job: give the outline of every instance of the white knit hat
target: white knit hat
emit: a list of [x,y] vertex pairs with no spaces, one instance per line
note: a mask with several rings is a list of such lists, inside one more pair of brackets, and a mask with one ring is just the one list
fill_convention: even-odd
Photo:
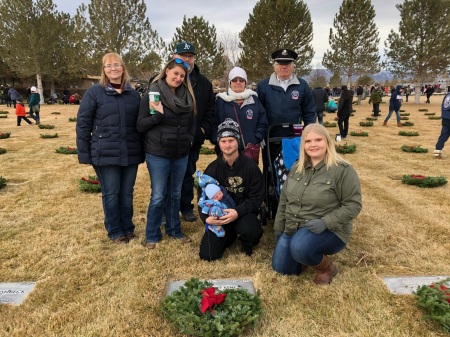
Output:
[[229,76],[229,81],[233,80],[234,78],[239,77],[243,78],[247,83],[247,75],[245,71],[241,68],[239,67],[235,67],[230,71]]

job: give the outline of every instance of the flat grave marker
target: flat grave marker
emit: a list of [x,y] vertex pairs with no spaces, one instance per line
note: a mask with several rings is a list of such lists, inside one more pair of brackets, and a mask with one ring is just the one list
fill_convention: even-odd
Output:
[[433,276],[419,277],[411,276],[409,277],[384,277],[382,278],[385,283],[390,291],[395,294],[412,294],[416,291],[419,286],[425,285],[429,285],[446,279],[449,276]]
[[0,304],[5,304],[20,305],[24,301],[27,296],[33,289],[35,285],[35,282],[18,282],[14,283],[0,283]]
[[[247,279],[218,279],[214,280],[206,280],[214,285],[211,285],[221,291],[228,289],[237,289],[239,288],[247,290],[250,294],[257,294],[253,285],[253,282]],[[179,281],[170,282],[167,288],[166,295],[167,296],[173,292],[177,290],[182,286],[183,286],[186,280]]]

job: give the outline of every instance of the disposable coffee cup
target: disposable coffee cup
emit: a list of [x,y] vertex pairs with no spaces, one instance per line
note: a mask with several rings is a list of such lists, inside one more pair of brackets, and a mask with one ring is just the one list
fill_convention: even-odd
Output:
[[340,134],[336,134],[335,139],[337,142],[341,142],[341,135]]
[[[150,91],[149,94],[149,99],[150,103],[156,103],[160,102],[160,93],[158,92],[154,92]],[[150,114],[157,114],[158,112],[154,109],[150,107]]]

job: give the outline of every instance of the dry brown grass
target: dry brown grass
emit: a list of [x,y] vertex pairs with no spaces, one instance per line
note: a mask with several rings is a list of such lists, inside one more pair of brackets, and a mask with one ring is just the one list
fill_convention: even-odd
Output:
[[[366,99],[351,119],[350,131],[368,131],[369,137],[348,137],[347,142],[357,144],[357,153],[346,155],[359,173],[363,190],[363,210],[355,222],[354,236],[346,249],[333,257],[341,272],[330,287],[317,287],[311,284],[312,270],[299,277],[278,276],[271,268],[271,256],[274,245],[270,223],[259,247],[250,259],[240,253],[237,246],[232,246],[221,261],[210,263],[199,261],[198,248],[204,228],[200,223],[182,223],[184,230],[193,240],[192,244],[182,246],[167,237],[153,252],[144,250],[146,209],[149,199],[149,176],[145,165],[140,166],[135,191],[135,222],[138,239],[125,246],[114,245],[108,239],[104,230],[100,195],[79,193],[77,179],[95,174],[91,167],[78,164],[76,155],[55,154],[55,149],[61,146],[75,146],[75,124],[67,119],[76,116],[77,106],[44,106],[41,113],[43,124],[54,124],[59,139],[40,139],[39,134],[48,132],[26,124],[16,128],[13,109],[0,106],[10,112],[9,117],[0,121],[0,132],[11,132],[11,138],[0,141],[0,147],[7,148],[8,152],[0,156],[0,175],[8,179],[8,186],[0,190],[0,282],[37,281],[37,286],[21,306],[0,305],[0,336],[179,336],[163,317],[159,305],[168,281],[198,277],[203,279],[226,278],[251,278],[261,294],[264,312],[259,324],[247,336],[402,336],[444,336],[437,325],[422,320],[413,296],[393,296],[380,280],[381,276],[424,275],[450,275],[450,266],[448,262],[450,222],[449,185],[433,189],[424,189],[403,185],[397,178],[404,174],[442,175],[449,177],[450,150],[445,151],[448,160],[435,160],[432,154],[440,129],[441,121],[429,120],[418,108],[426,108],[439,114],[442,96],[432,96],[432,105],[405,103],[403,107],[416,126],[401,129],[420,131],[420,137],[400,137],[393,117],[387,127],[380,126],[387,112],[387,104],[382,104],[382,116],[372,128],[359,127],[359,121],[370,115],[371,108]],[[404,144],[422,146],[432,152],[424,154],[406,153],[399,149]],[[212,160],[213,156],[202,156],[198,165],[201,170]],[[324,120],[333,121],[335,114],[329,114]],[[51,115],[52,111],[60,111],[61,115]],[[337,133],[337,128],[331,128],[331,134]]]

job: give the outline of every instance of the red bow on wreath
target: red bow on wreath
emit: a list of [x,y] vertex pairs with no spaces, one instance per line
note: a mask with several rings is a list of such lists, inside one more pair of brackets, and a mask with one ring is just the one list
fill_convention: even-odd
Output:
[[211,313],[214,313],[213,307],[214,305],[218,305],[224,302],[226,295],[225,293],[215,295],[215,290],[217,290],[213,287],[211,287],[201,291],[202,292],[200,293],[204,295],[201,302],[201,311],[203,315],[208,309],[209,309]]
[[100,184],[99,181],[100,180],[90,180],[83,177],[80,179],[87,182],[87,183],[94,184]]
[[425,179],[426,177],[422,175],[411,175],[411,178],[416,179]]

